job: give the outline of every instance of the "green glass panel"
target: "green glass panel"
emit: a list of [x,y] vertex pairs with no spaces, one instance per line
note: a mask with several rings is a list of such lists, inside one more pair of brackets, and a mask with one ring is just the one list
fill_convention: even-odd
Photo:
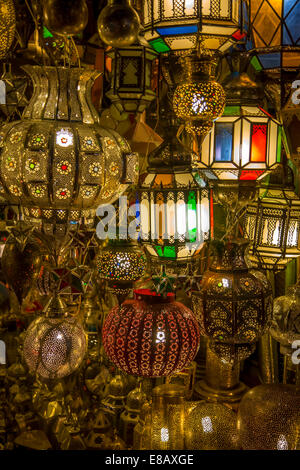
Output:
[[236,115],[240,115],[240,106],[226,106],[224,111],[223,116],[229,115],[232,116]]
[[281,161],[281,152],[282,136],[282,129],[280,126],[278,129],[278,133],[277,150],[277,160],[276,158],[277,163],[280,163]]
[[158,38],[151,41],[149,41],[149,43],[154,50],[159,53],[167,52],[171,50],[170,49],[168,45],[166,44],[162,38]]
[[257,57],[255,56],[254,56],[251,61],[251,65],[256,69],[254,70],[261,71],[263,68],[260,63]]
[[43,36],[45,39],[50,37],[51,39],[53,36],[53,35],[44,25],[43,27]]
[[189,241],[193,243],[196,239],[197,225],[197,211],[196,198],[196,194],[194,191],[190,191],[188,195],[187,209],[188,211],[188,225]]
[[158,256],[163,257],[163,251],[161,246],[155,246],[155,249],[158,255]]
[[171,258],[175,259],[176,258],[176,254],[175,247],[168,247],[170,246],[163,247],[159,246],[155,246],[155,249],[159,257],[166,258]]

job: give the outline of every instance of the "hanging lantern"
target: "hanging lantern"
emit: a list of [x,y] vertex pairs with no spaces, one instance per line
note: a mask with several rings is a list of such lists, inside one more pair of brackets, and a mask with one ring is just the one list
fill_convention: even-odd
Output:
[[226,94],[226,105],[223,115],[214,123],[211,131],[205,138],[202,145],[200,154],[197,159],[193,159],[193,167],[210,180],[220,183],[224,182],[233,183],[241,181],[255,182],[277,166],[281,161],[281,146],[282,128],[277,120],[261,107],[262,97],[259,87],[244,73],[236,73],[223,84]]
[[211,0],[200,1],[196,0],[146,0],[144,3],[144,14],[143,22],[146,38],[157,52],[164,53],[175,50],[187,50],[195,47],[198,34],[200,33],[204,41],[205,47],[209,49],[215,49],[223,52],[235,43],[245,37],[242,24],[242,17],[247,16],[247,11],[246,2],[240,2],[237,0],[223,0],[219,1]]
[[140,40],[127,48],[110,49],[107,53],[107,66],[110,72],[110,78],[111,88],[105,95],[111,100],[112,104],[121,115],[124,112],[133,114],[142,113],[156,96],[152,83],[154,61],[157,56],[156,52],[151,49],[145,40]]
[[99,35],[103,42],[108,45],[116,48],[127,47],[134,43],[137,39],[140,28],[140,22],[139,17],[135,9],[131,7],[130,0],[108,0],[108,4],[101,10],[97,23]]
[[191,172],[191,155],[176,139],[174,127],[170,126],[169,131],[163,143],[149,155],[149,165],[146,176],[139,189],[141,243],[145,246],[147,253],[151,259],[151,267],[161,263],[168,265],[170,269],[183,266],[197,257],[205,241],[209,239],[210,233],[210,191],[203,180],[199,177],[194,178]]
[[203,43],[199,43],[199,49],[194,51],[190,54],[179,59],[182,63],[182,77],[180,83],[175,90],[173,97],[173,108],[176,116],[184,121],[184,129],[191,138],[190,148],[198,154],[200,150],[203,140],[212,128],[213,122],[223,114],[225,105],[225,93],[221,85],[213,79],[212,72],[214,64],[212,55],[209,50],[203,49]]
[[240,404],[238,411],[238,419],[237,424],[239,436],[239,445],[244,450],[295,450],[299,449],[299,440],[300,418],[299,414],[300,400],[299,390],[295,386],[287,385],[269,384],[271,385],[259,385],[248,391],[244,396]]
[[196,354],[199,346],[199,330],[197,322],[190,310],[182,304],[174,301],[174,294],[168,294],[166,298],[144,289],[135,291],[135,300],[126,300],[121,307],[114,307],[108,315],[103,325],[102,336],[104,350],[111,361],[119,368],[131,375],[145,377],[156,377],[167,376],[175,372],[180,371],[192,361]]
[[[299,83],[295,81],[290,83],[290,87],[288,91],[288,96],[284,105],[280,107],[280,114],[282,119],[286,137],[287,143],[287,150],[289,154],[288,156],[299,169],[300,166],[300,135],[298,131],[300,127],[300,102],[298,94],[298,90],[297,92],[296,101],[294,96],[296,89],[292,87],[293,83]],[[284,82],[282,87],[288,87]]]
[[100,279],[108,280],[108,285],[110,290],[118,295],[124,294],[126,296],[130,291],[134,282],[140,279],[144,274],[146,267],[146,261],[144,253],[136,243],[118,240],[114,243],[111,241],[108,246],[103,249],[98,256],[96,261]]
[[300,287],[299,282],[288,289],[287,294],[274,299],[273,316],[270,325],[270,333],[274,339],[280,343],[280,350],[282,354],[290,356],[296,350],[292,349],[294,341],[300,341],[300,310],[299,306],[300,300]]
[[270,175],[269,184],[262,185],[259,191],[259,197],[257,201],[250,203],[246,210],[242,225],[246,236],[252,243],[250,247],[249,258],[254,266],[259,266],[264,269],[271,269],[278,270],[285,269],[288,262],[300,255],[300,242],[299,238],[300,222],[300,199],[293,190],[294,188],[292,170],[286,165],[281,165],[277,170]]
[[85,354],[86,348],[86,337],[83,328],[76,318],[72,317],[65,317],[65,307],[60,299],[53,299],[47,310],[47,315],[39,317],[31,323],[26,333],[23,350],[25,360],[31,372],[35,373],[46,379],[57,379],[68,376],[76,370],[81,364]]
[[46,233],[64,234],[68,228],[76,228],[79,223],[93,224],[95,212],[100,203],[111,203],[126,189],[127,185],[134,182],[137,176],[137,155],[130,153],[130,149],[126,141],[113,131],[105,130],[98,125],[99,117],[91,102],[90,92],[93,81],[98,74],[94,71],[75,68],[26,66],[26,70],[32,77],[34,84],[34,92],[30,102],[25,109],[22,120],[2,126],[0,134],[1,158],[0,172],[1,188],[0,195],[9,202],[23,207],[25,219],[31,223],[43,228]]
[[300,5],[298,0],[277,0],[276,2],[269,0],[250,0],[250,22],[253,42],[249,43],[247,48],[253,50],[255,53],[252,58],[251,63],[257,71],[265,70],[298,69],[300,64],[300,50],[299,39],[298,18],[300,14]]
[[225,345],[225,351],[216,347],[213,351],[228,361],[228,353],[232,345],[241,346],[255,343],[266,330],[268,321],[272,312],[273,302],[271,285],[265,276],[259,271],[249,270],[245,260],[245,250],[248,244],[246,240],[241,239],[227,242],[223,245],[215,243],[216,256],[208,271],[203,274],[200,292],[194,292],[192,297],[193,303],[193,309],[199,321],[201,334],[210,338],[217,344]]
[[3,59],[7,54],[12,44],[14,38],[16,26],[16,20],[15,9],[13,0],[1,0],[0,3],[0,59]]

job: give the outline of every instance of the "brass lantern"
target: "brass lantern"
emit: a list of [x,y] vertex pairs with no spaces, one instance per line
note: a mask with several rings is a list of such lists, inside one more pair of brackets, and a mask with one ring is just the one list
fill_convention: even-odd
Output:
[[15,9],[13,0],[1,0],[0,3],[0,59],[4,58],[8,52],[12,44],[14,38],[16,26],[16,20]]
[[299,237],[300,221],[300,199],[294,191],[293,178],[293,173],[290,167],[282,165],[270,175],[269,184],[262,185],[259,191],[259,196],[257,201],[251,202],[247,208],[242,223],[246,237],[252,242],[249,253],[249,258],[254,266],[259,266],[264,269],[269,269],[277,271],[286,268],[287,263],[300,255],[300,241]]
[[226,50],[235,43],[240,40],[246,35],[243,31],[242,20],[247,14],[246,2],[240,2],[237,0],[223,0],[219,1],[211,0],[147,0],[144,2],[143,23],[145,31],[145,36],[155,50],[160,53],[165,53],[170,51],[185,50],[191,49],[195,47],[198,34],[201,33],[206,48],[218,50],[222,52]]
[[245,252],[248,242],[242,238],[234,240],[229,240],[223,244],[216,242],[215,247],[215,258],[209,269],[203,275],[200,292],[193,292],[193,310],[197,314],[202,335],[209,337],[212,341],[214,352],[228,362],[234,362],[235,350],[236,349],[236,359],[241,358],[239,349],[243,350],[244,359],[253,352],[247,347],[256,342],[265,331],[272,312],[273,300],[271,284],[261,272],[249,269],[245,259]]
[[43,228],[46,233],[64,234],[67,229],[76,227],[80,223],[93,224],[96,208],[101,203],[110,204],[137,178],[137,155],[131,153],[128,143],[118,134],[113,131],[103,129],[98,125],[99,117],[91,101],[90,91],[94,80],[99,73],[91,70],[75,68],[55,67],[25,66],[25,70],[31,75],[34,85],[33,96],[24,111],[22,120],[2,126],[0,136],[1,161],[0,166],[0,195],[13,204],[20,205],[24,210],[24,217],[31,223]]
[[142,113],[156,96],[156,94],[152,86],[153,68],[157,54],[148,44],[145,40],[140,39],[136,43],[126,48],[110,49],[107,53],[108,60],[106,65],[110,70],[110,80],[111,86],[106,95],[111,101],[113,106],[120,114],[124,112],[133,114]]

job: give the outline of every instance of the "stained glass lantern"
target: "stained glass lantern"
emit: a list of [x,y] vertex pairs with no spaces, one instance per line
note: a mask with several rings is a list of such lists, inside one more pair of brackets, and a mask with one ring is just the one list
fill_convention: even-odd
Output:
[[249,252],[249,258],[254,266],[259,266],[264,269],[278,270],[285,269],[288,262],[300,255],[300,241],[299,237],[300,221],[300,199],[294,191],[293,178],[292,170],[287,166],[282,166],[270,175],[269,184],[265,183],[260,189],[257,201],[251,202],[247,208],[242,224],[246,238],[252,241]]
[[146,38],[157,52],[162,53],[172,51],[193,49],[195,47],[198,33],[201,33],[206,48],[218,50],[222,52],[226,50],[235,43],[241,40],[245,35],[242,24],[242,17],[247,16],[246,2],[241,2],[238,0],[206,0],[202,1],[198,0],[148,0],[144,1],[143,22]]
[[210,180],[222,182],[227,181],[233,183],[239,181],[255,181],[261,178],[277,166],[281,162],[282,128],[279,122],[260,106],[262,98],[259,86],[244,73],[229,77],[224,86],[226,94],[226,105],[223,115],[214,123],[211,131],[205,138],[202,145],[200,157],[193,161],[193,165],[202,174]]
[[16,26],[16,20],[15,9],[13,0],[1,0],[0,3],[0,59],[3,59],[7,54],[12,44],[14,38]]
[[111,101],[114,108],[121,114],[125,112],[134,114],[143,112],[149,105],[156,95],[152,85],[153,70],[157,53],[149,46],[145,40],[141,39],[138,42],[126,48],[110,49],[107,53],[107,66],[110,72],[110,80],[111,86],[106,95]]
[[177,141],[175,136],[176,130],[171,127],[170,131],[163,143],[149,155],[149,165],[147,174],[139,189],[141,243],[145,246],[147,254],[151,259],[151,264],[162,263],[169,265],[184,265],[197,257],[205,241],[209,239],[210,233],[210,208],[211,204],[210,191],[203,180],[197,176],[194,178],[191,172],[191,154]]
[[84,330],[82,326],[75,317],[71,317],[65,316],[66,312],[65,307],[60,299],[54,299],[50,305],[46,316],[41,316],[32,322],[26,332],[23,349],[24,358],[31,372],[35,373],[44,378],[49,379],[59,379],[69,375],[79,368],[83,360],[86,349],[86,338]]
[[68,228],[76,228],[80,222],[90,227],[93,223],[96,209],[100,203],[112,203],[137,177],[137,155],[131,153],[128,143],[116,132],[104,129],[99,126],[99,116],[91,102],[91,87],[99,72],[86,69],[58,67],[25,66],[25,70],[31,75],[34,85],[33,96],[24,111],[22,120],[2,126],[0,136],[1,163],[0,168],[0,195],[12,204],[19,205],[23,208],[24,216],[29,222],[43,228],[46,234],[64,234]]
[[192,312],[182,304],[174,300],[174,294],[170,293],[165,297],[144,289],[135,291],[135,300],[127,300],[119,307],[114,307],[107,316],[104,323],[102,333],[103,346],[108,357],[118,368],[131,375],[143,377],[158,377],[167,376],[183,369],[193,360],[198,350],[200,337],[198,324]]
[[251,61],[256,70],[278,70],[283,69],[294,70],[299,68],[300,64],[299,18],[300,12],[300,4],[299,0],[250,0],[250,19],[252,36],[252,40],[247,47],[255,52]]
[[294,351],[293,346],[294,341],[300,341],[300,283],[298,282],[289,288],[286,295],[278,297],[274,299],[273,317],[270,323],[270,333],[274,339],[280,343],[280,350],[283,355],[291,356]]
[[248,245],[247,240],[239,239],[215,244],[215,257],[210,267],[203,275],[200,292],[193,292],[193,310],[197,315],[200,325],[201,334],[210,338],[214,343],[224,345],[224,348],[215,347],[214,352],[227,360],[228,352],[232,346],[249,345],[255,343],[266,330],[268,321],[272,314],[273,302],[271,285],[264,274],[259,271],[249,270],[245,258],[245,251]]

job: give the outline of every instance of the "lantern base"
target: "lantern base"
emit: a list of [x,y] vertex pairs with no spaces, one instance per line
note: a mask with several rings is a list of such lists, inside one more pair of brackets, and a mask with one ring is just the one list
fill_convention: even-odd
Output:
[[196,395],[202,399],[209,401],[218,402],[232,405],[236,404],[237,405],[240,401],[245,393],[247,392],[248,388],[244,383],[240,382],[232,389],[222,390],[213,388],[208,385],[205,380],[201,380],[195,384],[194,390]]

